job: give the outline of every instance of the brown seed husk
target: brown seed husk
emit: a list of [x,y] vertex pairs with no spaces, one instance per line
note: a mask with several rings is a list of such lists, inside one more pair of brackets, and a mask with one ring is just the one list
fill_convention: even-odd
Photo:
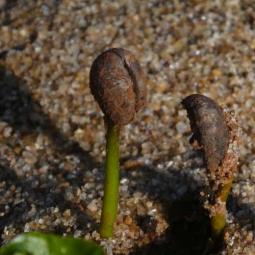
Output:
[[211,218],[219,213],[225,215],[226,207],[226,202],[230,188],[231,188],[234,176],[237,171],[239,150],[238,149],[240,130],[236,119],[232,113],[225,111],[211,99],[202,95],[195,94],[187,97],[182,102],[185,108],[187,109],[193,133],[192,142],[198,148],[203,150],[207,167],[208,177],[211,186],[210,199],[211,200],[210,204],[205,204],[205,207],[209,210]]
[[141,68],[140,65],[133,55],[129,51],[119,48],[113,48],[104,52],[96,58],[92,65],[90,73],[90,87],[92,93],[99,104],[107,119],[111,120],[115,124],[120,126],[126,124],[133,120],[136,112],[145,104],[146,94],[146,82],[144,73]]
[[222,108],[216,104],[213,100],[205,96],[197,94],[194,94],[184,99],[182,103],[188,112],[188,116],[190,120],[191,127],[193,134],[191,141],[197,147],[203,149],[204,157],[208,171],[209,171],[212,177],[219,167],[223,160],[229,144],[229,130],[227,126]]

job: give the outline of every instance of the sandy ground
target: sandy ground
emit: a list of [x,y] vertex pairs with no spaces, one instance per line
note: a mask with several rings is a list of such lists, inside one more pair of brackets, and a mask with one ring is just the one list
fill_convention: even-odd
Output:
[[0,0],[0,230],[2,243],[25,231],[48,231],[101,241],[97,232],[100,216],[103,182],[103,169],[105,141],[105,133],[102,115],[89,90],[89,69],[94,58],[101,52],[110,47],[122,47],[134,52],[148,76],[148,103],[133,122],[122,129],[121,144],[121,177],[119,214],[114,239],[106,245],[112,248],[114,254],[200,254],[208,235],[208,217],[197,201],[199,192],[207,182],[201,155],[194,152],[189,144],[190,130],[186,113],[179,102],[190,93],[200,93],[211,97],[224,107],[234,111],[243,131],[238,175],[234,183],[228,205],[228,225],[227,244],[218,254],[235,254],[250,255],[255,254],[254,240],[255,230],[255,44],[255,5],[253,0],[203,1],[140,1],[122,0],[118,1],[46,0]]

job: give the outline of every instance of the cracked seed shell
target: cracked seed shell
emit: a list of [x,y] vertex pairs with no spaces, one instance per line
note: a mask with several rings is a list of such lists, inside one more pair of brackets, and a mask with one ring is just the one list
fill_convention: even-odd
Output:
[[226,121],[224,115],[223,109],[215,102],[211,99],[203,95],[198,94],[194,94],[185,98],[182,102],[183,105],[187,111],[193,135],[191,139],[191,143],[196,142],[202,149],[204,153],[204,157],[208,170],[213,173],[217,171],[217,169],[222,162],[226,153],[228,149],[229,142],[230,136]]
[[99,55],[95,60],[92,65],[90,73],[90,88],[92,93],[105,115],[107,119],[112,121],[115,125],[124,125],[132,121],[136,113],[145,103],[147,91],[146,90],[146,81],[144,73],[140,65],[131,52],[127,50],[119,48],[112,48]]

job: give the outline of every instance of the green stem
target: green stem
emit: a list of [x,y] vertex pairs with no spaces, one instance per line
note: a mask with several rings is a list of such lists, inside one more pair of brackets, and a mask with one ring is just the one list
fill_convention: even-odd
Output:
[[217,195],[217,199],[219,204],[219,209],[217,213],[211,218],[211,230],[213,239],[219,239],[221,238],[225,228],[226,224],[226,202],[230,191],[232,186],[232,178],[231,180],[223,185],[220,189]]
[[100,233],[101,237],[108,238],[112,237],[113,233],[113,227],[116,219],[118,206],[119,182],[119,131],[117,126],[112,123],[108,121],[107,123],[108,127],[107,126],[106,143],[106,159],[105,170],[104,193],[103,204],[101,216]]
[[224,213],[216,213],[211,219],[211,226],[212,238],[215,240],[221,239],[226,223],[226,217]]

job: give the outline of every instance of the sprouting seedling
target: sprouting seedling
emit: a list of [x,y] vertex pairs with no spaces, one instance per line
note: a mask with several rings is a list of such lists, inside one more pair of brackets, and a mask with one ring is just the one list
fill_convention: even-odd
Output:
[[106,158],[105,169],[106,173],[104,185],[104,195],[102,212],[101,216],[100,235],[105,238],[110,238],[113,234],[113,226],[116,219],[118,205],[119,171],[119,132],[122,126],[127,124],[132,121],[136,113],[145,103],[146,95],[145,76],[138,62],[130,52],[124,49],[118,48],[113,48],[104,52],[96,58],[92,65],[90,73],[90,87],[92,93],[102,110],[105,116],[105,122],[107,130],[106,137]]
[[185,98],[182,102],[183,105],[187,111],[193,135],[190,141],[194,147],[202,150],[207,169],[207,173],[210,184],[210,189],[209,204],[206,206],[209,211],[211,226],[212,237],[215,241],[222,237],[226,223],[226,203],[232,184],[234,176],[237,171],[238,157],[238,136],[239,128],[233,114],[223,110],[220,106],[211,99],[205,96],[197,94],[193,94]]

